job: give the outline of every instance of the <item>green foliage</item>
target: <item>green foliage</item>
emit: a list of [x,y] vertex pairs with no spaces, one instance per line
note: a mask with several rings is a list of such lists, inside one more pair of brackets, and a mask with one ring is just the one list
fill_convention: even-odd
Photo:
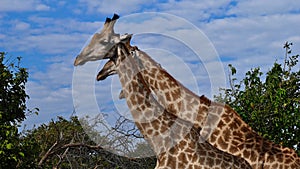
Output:
[[[31,149],[27,149],[27,145],[20,140],[18,132],[18,126],[17,124],[25,119],[26,109],[26,105],[25,103],[28,96],[25,91],[25,83],[27,82],[28,74],[25,68],[20,67],[20,62],[21,58],[17,56],[17,65],[13,62],[9,63],[9,59],[4,58],[6,54],[4,52],[0,52],[0,132],[0,168],[13,168],[20,167],[20,163],[26,158],[30,158]],[[29,156],[24,156],[29,153]]]
[[[86,120],[79,121],[77,117],[72,117],[69,121],[59,116],[57,121],[52,121],[48,124],[44,124],[36,128],[18,133],[19,123],[23,121],[28,113],[37,113],[38,109],[34,109],[36,112],[27,109],[25,101],[29,98],[25,91],[25,86],[28,76],[27,69],[20,67],[21,57],[16,58],[17,64],[5,58],[6,53],[0,52],[0,168],[31,168],[29,169],[39,168],[98,168],[154,168],[156,159],[153,157],[137,159],[132,159],[120,156],[104,150],[101,146],[96,145],[89,137],[94,137],[103,143],[110,144],[110,140],[106,137],[101,136],[97,131],[93,131]],[[85,131],[81,126],[86,126]],[[86,134],[87,131],[90,135]]]
[[263,72],[261,72],[259,68],[254,68],[247,72],[243,80],[236,84],[237,79],[232,77],[236,74],[236,69],[231,65],[229,65],[231,72],[229,76],[231,88],[227,89],[221,89],[224,93],[216,97],[216,100],[225,102],[235,109],[239,113],[246,123],[247,123],[257,132],[264,137],[278,144],[282,144],[288,147],[295,148],[300,155],[300,72],[298,62],[299,55],[290,56],[291,52],[290,48],[292,44],[287,42],[284,46],[286,51],[285,62],[282,67],[282,65],[275,62],[273,66],[265,75],[265,81]]
[[28,74],[26,69],[21,67],[20,66],[19,64],[21,59],[22,58],[18,57],[18,62],[16,66],[14,63],[10,63],[9,65],[5,65],[4,60],[5,62],[5,53],[1,52],[0,53],[0,63],[1,61],[0,68],[0,109],[0,122],[3,123],[16,122],[16,121],[20,122],[24,120],[25,118],[26,105],[25,103],[28,96],[25,91],[25,83],[27,82]]
[[[58,117],[58,120],[49,122],[49,124],[43,124],[37,128],[30,130],[26,131],[23,138],[24,142],[31,142],[30,146],[31,145],[36,145],[36,147],[31,147],[38,149],[39,153],[36,157],[32,162],[37,166],[43,168],[52,168],[56,166],[59,166],[63,168],[69,168],[68,160],[72,159],[79,163],[84,157],[81,158],[81,152],[77,149],[73,149],[66,151],[68,149],[63,146],[74,143],[94,144],[85,133],[82,128],[79,121],[78,121],[77,117],[71,117],[70,121],[60,117]],[[69,152],[65,156],[63,155],[65,152]],[[78,158],[70,158],[75,155]]]

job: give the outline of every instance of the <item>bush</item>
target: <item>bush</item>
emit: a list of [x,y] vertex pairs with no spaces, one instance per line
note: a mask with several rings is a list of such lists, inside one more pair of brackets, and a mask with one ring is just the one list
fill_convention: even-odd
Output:
[[286,42],[284,46],[285,52],[285,61],[283,65],[275,62],[273,66],[265,75],[265,80],[263,80],[264,75],[259,68],[254,68],[247,72],[243,80],[236,84],[237,79],[233,77],[236,73],[236,69],[231,65],[229,65],[230,71],[229,79],[230,81],[230,88],[226,89],[221,89],[222,93],[218,96],[215,97],[217,101],[225,102],[235,109],[240,114],[244,121],[250,125],[254,130],[264,137],[277,143],[288,147],[295,148],[300,156],[300,72],[298,62],[299,55],[291,55],[291,43]]

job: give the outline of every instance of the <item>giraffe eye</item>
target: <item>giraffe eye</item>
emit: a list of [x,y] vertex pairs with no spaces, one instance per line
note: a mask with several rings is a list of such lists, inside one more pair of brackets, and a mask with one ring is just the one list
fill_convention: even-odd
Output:
[[101,41],[100,44],[102,45],[106,45],[110,43],[107,41]]

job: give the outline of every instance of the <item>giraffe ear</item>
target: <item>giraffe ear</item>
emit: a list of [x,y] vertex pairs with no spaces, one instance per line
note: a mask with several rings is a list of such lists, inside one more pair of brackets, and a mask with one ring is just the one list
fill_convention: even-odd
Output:
[[133,34],[131,34],[125,33],[125,34],[120,36],[120,41],[122,41],[124,43],[130,43],[131,39]]
[[131,39],[133,34],[126,34],[128,33],[125,34],[120,36],[120,41],[122,42],[127,46],[132,46],[130,45]]
[[124,91],[122,89],[119,95],[119,99],[124,99],[125,97]]

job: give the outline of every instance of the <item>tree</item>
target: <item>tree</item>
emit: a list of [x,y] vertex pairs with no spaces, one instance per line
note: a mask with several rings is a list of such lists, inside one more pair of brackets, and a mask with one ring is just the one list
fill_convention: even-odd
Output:
[[236,69],[231,65],[229,65],[230,71],[229,79],[230,83],[230,88],[226,89],[221,89],[222,93],[218,96],[215,97],[217,101],[225,102],[235,109],[240,114],[244,121],[250,125],[254,130],[264,137],[277,143],[288,147],[295,148],[300,156],[300,74],[299,65],[297,66],[299,55],[295,55],[291,56],[291,47],[292,43],[286,42],[284,46],[285,52],[285,60],[283,65],[275,62],[273,66],[265,75],[265,80],[263,80],[264,75],[259,68],[254,68],[247,72],[243,80],[236,84],[237,79],[233,77],[236,73]]
[[[59,116],[57,121],[52,120],[49,124],[44,124],[34,129],[26,131],[22,140],[27,143],[31,143],[31,145],[36,145],[39,153],[36,154],[36,159],[32,160],[32,159],[23,162],[23,168],[28,168],[29,164],[33,164],[29,168],[43,168],[47,169],[58,168],[95,168],[99,169],[114,168],[154,168],[156,160],[155,157],[141,158],[129,158],[118,155],[108,151],[101,146],[92,141],[87,133],[90,133],[94,131],[87,131],[82,128],[85,122],[83,119],[78,120],[77,116],[74,116],[67,120]],[[104,141],[111,142],[105,137],[101,137]],[[94,134],[99,136],[99,133],[95,131]]]
[[25,102],[29,97],[25,91],[25,83],[27,82],[28,74],[26,69],[20,66],[21,57],[17,57],[17,65],[15,62],[5,58],[5,53],[0,51],[0,160],[1,158],[0,165],[3,168],[8,168],[15,167],[19,166],[20,162],[25,159],[25,154],[30,152],[32,150],[28,149],[27,145],[20,142],[18,131],[18,123],[24,120],[27,110]]
[[[96,131],[83,119],[80,122],[77,117],[72,117],[69,121],[59,116],[57,121],[52,120],[49,124],[44,124],[36,128],[29,130],[23,130],[21,134],[18,131],[19,124],[25,119],[28,114],[37,113],[38,109],[28,110],[26,106],[26,101],[29,97],[25,91],[25,86],[28,76],[27,70],[20,66],[21,57],[17,57],[15,61],[11,61],[5,58],[6,53],[0,51],[0,160],[0,168],[89,168],[154,168],[156,159],[155,157],[143,158],[131,158],[120,156],[106,150],[102,147],[91,140],[91,137],[95,137],[108,145],[113,146],[117,139],[112,140]],[[82,126],[85,126],[84,130]]]

